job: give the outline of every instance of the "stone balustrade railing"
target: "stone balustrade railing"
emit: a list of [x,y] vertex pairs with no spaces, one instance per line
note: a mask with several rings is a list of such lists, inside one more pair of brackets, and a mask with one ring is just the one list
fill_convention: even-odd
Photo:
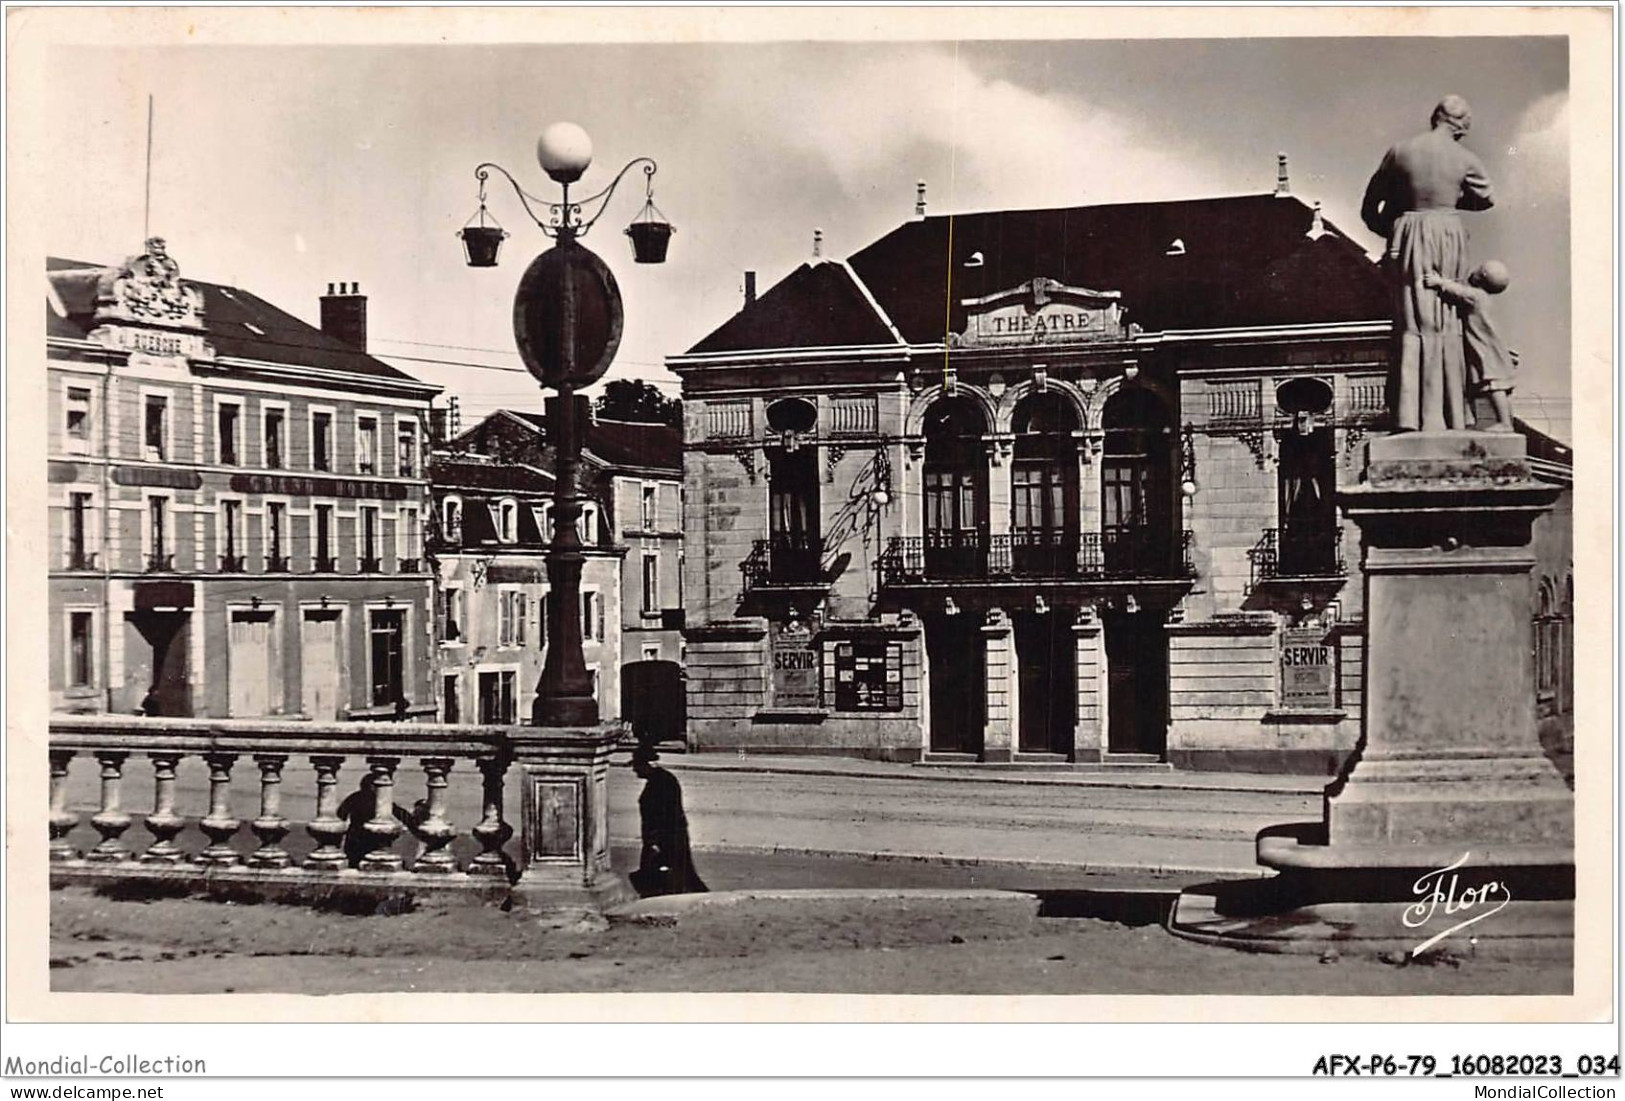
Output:
[[[605,778],[616,734],[612,729],[565,730],[525,727],[148,718],[105,715],[57,715],[49,720],[50,854],[53,880],[166,879],[265,885],[269,882],[494,889],[544,880],[551,892],[599,894],[610,885]],[[314,810],[300,823],[285,815],[284,773],[292,761],[310,768]],[[87,818],[68,806],[69,781],[81,760],[95,768],[100,787],[98,809]],[[187,760],[199,760],[207,770],[206,806],[179,806],[178,771]],[[448,818],[448,788],[463,784],[465,796],[478,790],[479,820],[463,828]],[[511,770],[524,782],[520,828],[506,816],[505,787]],[[421,770],[421,791],[397,791],[402,762]],[[480,847],[472,854],[459,859],[453,843],[464,836]],[[398,843],[408,831],[416,841],[415,856],[403,857]],[[73,841],[86,821],[99,839]],[[257,800],[234,806],[246,788],[257,789]],[[341,800],[341,783],[357,785],[349,800]],[[150,812],[134,810],[148,792]],[[517,855],[503,850],[518,833]]]

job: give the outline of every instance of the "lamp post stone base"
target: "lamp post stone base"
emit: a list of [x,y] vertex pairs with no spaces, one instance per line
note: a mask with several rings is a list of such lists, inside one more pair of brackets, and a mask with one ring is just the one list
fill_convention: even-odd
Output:
[[597,725],[577,727],[527,727],[514,729],[510,742],[521,785],[523,849],[528,859],[510,893],[516,905],[535,912],[594,916],[636,896],[628,882],[611,869],[607,786],[609,759],[620,734],[617,726]]
[[1323,820],[1265,829],[1258,838],[1258,863],[1276,870],[1275,878],[1250,884],[1213,885],[1184,892],[1170,917],[1169,930],[1194,939],[1263,951],[1308,951],[1327,947],[1557,957],[1572,951],[1574,880],[1572,794],[1539,747],[1534,711],[1533,659],[1529,644],[1532,525],[1553,503],[1561,490],[1532,477],[1522,435],[1464,432],[1398,434],[1369,441],[1363,480],[1338,492],[1341,506],[1362,529],[1367,619],[1364,737],[1341,777],[1327,788]]

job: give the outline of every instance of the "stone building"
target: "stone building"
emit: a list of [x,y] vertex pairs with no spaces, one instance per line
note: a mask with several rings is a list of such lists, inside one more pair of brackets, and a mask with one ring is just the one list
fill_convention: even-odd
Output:
[[[599,696],[604,715],[619,715],[640,726],[680,736],[683,699],[680,684],[683,615],[682,442],[680,433],[665,425],[593,418],[585,427],[581,470],[584,491],[591,499],[601,526],[595,533],[618,551],[617,595],[612,599],[620,672],[610,694]],[[540,413],[498,410],[463,432],[448,444],[450,451],[480,453],[498,461],[525,465],[539,471],[551,469],[552,455],[546,441],[546,421]]]
[[348,284],[322,298],[319,330],[240,288],[186,280],[160,240],[152,239],[143,254],[111,266],[56,259],[48,261],[47,317],[50,657],[50,701],[58,710],[136,712],[147,699],[161,715],[387,718],[433,714],[433,615],[422,539],[429,492],[423,464],[429,401],[437,391],[366,354],[366,298]]
[[[547,548],[551,540],[553,474],[531,464],[465,451],[437,451],[431,458],[430,474],[435,504],[428,549],[437,580],[437,666],[441,722],[507,724],[528,721],[546,656],[548,599]],[[609,542],[602,501],[584,502],[579,531],[585,554],[581,583],[583,654],[604,721],[618,716],[622,550]]]
[[694,748],[837,753],[939,761],[1111,763],[1329,773],[1352,749],[1360,732],[1363,613],[1357,530],[1338,515],[1336,485],[1358,478],[1362,439],[1384,428],[1389,306],[1379,270],[1361,248],[1287,188],[1284,167],[1276,193],[1199,200],[933,216],[917,215],[845,260],[815,256],[667,366],[684,380],[689,736]]

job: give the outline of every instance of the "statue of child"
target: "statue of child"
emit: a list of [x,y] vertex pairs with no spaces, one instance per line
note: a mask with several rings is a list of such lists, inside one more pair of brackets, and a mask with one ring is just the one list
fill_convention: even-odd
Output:
[[1486,431],[1514,432],[1509,398],[1517,365],[1517,354],[1506,347],[1487,311],[1490,296],[1502,293],[1510,283],[1509,274],[1504,264],[1495,260],[1487,260],[1470,273],[1465,284],[1450,280],[1433,271],[1423,274],[1423,285],[1436,290],[1456,307],[1462,322],[1469,393],[1486,395],[1497,418]]

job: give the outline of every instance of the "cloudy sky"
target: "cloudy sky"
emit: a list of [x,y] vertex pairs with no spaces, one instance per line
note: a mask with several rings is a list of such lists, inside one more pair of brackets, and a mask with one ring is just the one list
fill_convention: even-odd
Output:
[[664,356],[685,350],[740,307],[744,270],[755,269],[764,290],[809,256],[814,226],[823,228],[828,254],[850,255],[912,214],[916,179],[925,179],[932,213],[1262,192],[1273,188],[1277,151],[1290,155],[1292,190],[1375,251],[1355,212],[1366,180],[1388,145],[1421,129],[1442,93],[1465,94],[1476,112],[1468,144],[1483,157],[1500,194],[1495,211],[1469,217],[1476,255],[1504,259],[1515,279],[1500,303],[1501,325],[1524,359],[1520,412],[1569,439],[1569,64],[1561,37],[708,43],[531,45],[52,47],[48,133],[73,137],[51,145],[53,195],[42,216],[52,254],[106,262],[140,250],[148,94],[155,96],[151,221],[189,277],[238,284],[313,322],[326,283],[357,280],[369,297],[372,351],[460,395],[466,419],[504,405],[535,405],[538,393],[512,352],[511,296],[528,257],[547,245],[503,186],[492,185],[489,209],[514,233],[498,270],[466,269],[454,233],[476,210],[474,165],[489,158],[515,171],[533,193],[553,193],[532,157],[535,137],[548,122],[571,119],[592,133],[598,156],[584,183],[594,190],[636,154],[657,159],[656,202],[678,229],[666,266],[634,266],[622,229],[642,205],[641,186],[630,180],[587,240],[614,268],[627,302],[627,333],[612,375],[675,383],[660,365]]

